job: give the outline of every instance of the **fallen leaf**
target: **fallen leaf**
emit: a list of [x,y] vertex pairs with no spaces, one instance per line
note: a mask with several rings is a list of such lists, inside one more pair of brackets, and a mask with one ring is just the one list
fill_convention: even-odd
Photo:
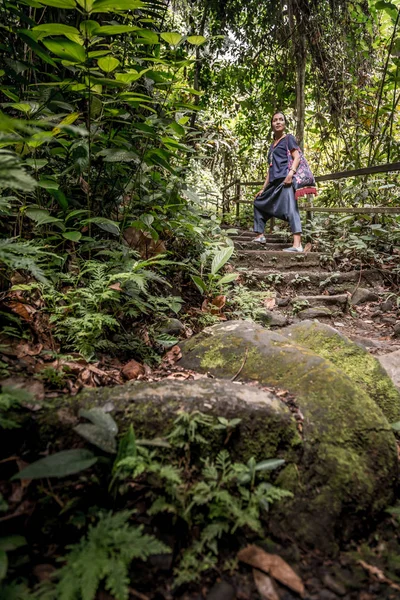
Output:
[[190,378],[190,373],[176,372],[177,373],[172,373],[165,378],[167,379],[186,380]]
[[145,370],[142,364],[134,360],[130,360],[122,369],[121,372],[125,379],[130,380],[137,379],[141,375],[145,375]]
[[209,301],[206,299],[205,299],[202,304],[201,307],[201,311],[204,312],[208,312],[209,308]]
[[271,310],[276,306],[276,302],[275,298],[266,298],[263,303],[266,309]]
[[111,289],[121,292],[122,290],[121,286],[119,282],[118,282],[114,284],[113,284],[109,286],[108,285],[109,289]]
[[31,322],[35,313],[36,313],[36,309],[29,305],[19,302],[11,301],[7,303],[8,307],[15,313],[23,319],[29,322]]
[[180,347],[176,345],[177,346],[173,346],[164,356],[163,359],[163,363],[166,364],[172,364],[176,362],[182,358],[182,355]]
[[254,545],[249,545],[238,553],[238,559],[256,568],[269,574],[275,579],[297,593],[303,598],[305,590],[302,580],[299,577],[293,570],[280,556],[267,553],[261,548]]
[[311,243],[307,243],[304,248],[303,251],[305,253],[307,253],[311,251],[312,249],[312,245]]
[[276,587],[273,581],[269,576],[262,572],[257,569],[253,569],[253,575],[255,584],[260,595],[263,600],[280,600],[277,592]]
[[394,582],[385,576],[382,570],[375,566],[369,564],[362,560],[359,560],[358,563],[367,571],[372,575],[374,575],[378,580],[387,584],[392,588],[400,591],[400,585]]
[[218,310],[222,310],[226,303],[226,296],[224,295],[219,295],[212,299],[212,306],[217,308]]
[[40,354],[43,348],[43,344],[38,344],[35,346],[30,346],[29,344],[25,343],[26,344],[21,343],[16,347],[17,357],[17,358],[21,358],[25,356],[36,356]]

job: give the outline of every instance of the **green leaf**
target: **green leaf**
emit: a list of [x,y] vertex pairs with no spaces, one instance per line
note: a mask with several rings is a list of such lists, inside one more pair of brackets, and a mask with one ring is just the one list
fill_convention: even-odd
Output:
[[400,421],[399,421],[397,422],[396,422],[392,424],[391,425],[392,429],[396,431],[399,431],[400,433]]
[[65,35],[70,34],[80,36],[79,30],[74,27],[67,25],[55,23],[48,23],[33,27],[33,31],[37,31],[41,32],[46,36],[50,35],[52,36],[61,35]]
[[105,452],[113,454],[117,452],[117,446],[115,438],[115,435],[111,434],[107,429],[91,424],[84,423],[86,424],[79,424],[73,428],[75,432],[89,442]]
[[52,53],[61,58],[68,61],[81,63],[85,62],[86,58],[86,53],[84,47],[70,40],[62,38],[57,38],[53,40],[43,40],[43,43]]
[[81,232],[75,230],[73,231],[69,231],[62,233],[62,236],[66,239],[74,242],[78,242],[81,238],[82,236]]
[[37,183],[38,187],[45,189],[58,190],[59,188],[59,184],[55,181],[54,180],[41,178]]
[[48,54],[37,42],[33,33],[31,30],[18,30],[18,35],[35,53],[38,56],[45,62],[52,65],[53,67],[57,68],[57,64]]
[[169,44],[175,46],[177,46],[179,43],[183,38],[181,34],[173,32],[165,32],[160,34],[160,37]]
[[201,293],[205,293],[207,291],[207,287],[205,283],[201,278],[202,277],[192,275],[191,277],[193,281]]
[[112,72],[115,68],[119,66],[120,62],[119,60],[111,56],[107,56],[107,57],[100,58],[97,62],[98,66],[104,71],[108,73],[108,72]]
[[11,480],[20,479],[35,479],[55,477],[59,478],[75,474],[92,466],[97,462],[97,458],[89,450],[81,449],[73,449],[59,452],[39,460],[31,464],[13,476]]
[[8,558],[6,553],[4,550],[0,550],[0,582],[5,578],[8,570]]
[[[80,23],[79,27],[84,36],[90,38],[97,34],[97,31],[100,27],[97,21],[91,20],[85,20]],[[89,53],[89,57],[90,55],[92,53]]]
[[256,464],[255,469],[257,471],[272,470],[277,468],[281,466],[285,463],[285,459],[267,459]]
[[93,5],[92,12],[106,12],[127,11],[134,10],[146,7],[145,3],[140,0],[94,0]]
[[53,7],[65,9],[71,9],[76,7],[76,3],[75,0],[40,0],[40,4]]
[[186,41],[193,45],[198,46],[202,45],[203,43],[207,41],[205,37],[203,36],[189,36]]
[[94,407],[90,409],[81,409],[79,412],[79,416],[83,417],[90,421],[95,425],[103,428],[107,430],[115,436],[118,432],[118,425],[110,414],[99,408]]
[[77,0],[78,4],[88,13],[92,11],[93,5],[93,0]]
[[213,259],[211,267],[211,274],[215,275],[228,261],[231,257],[233,253],[234,249],[233,247],[228,247],[222,249],[216,253]]
[[56,218],[51,216],[48,210],[44,209],[34,208],[27,208],[24,214],[29,218],[37,223],[37,225],[42,225],[47,223],[62,222],[61,219]]
[[236,280],[238,278],[239,274],[240,273],[231,273],[224,275],[218,282],[219,286],[220,285],[232,282]]
[[104,230],[115,235],[119,235],[120,231],[118,223],[106,218],[102,217],[92,217],[94,218],[87,219],[82,223],[86,224],[91,223],[95,224],[99,227]]
[[97,35],[117,35],[125,33],[132,33],[137,31],[138,27],[134,26],[124,25],[111,25],[107,26],[99,26],[95,29],[94,33]]
[[151,44],[158,44],[159,42],[158,34],[155,32],[151,30],[145,29],[138,29],[136,33],[137,33],[139,37],[137,41],[138,43],[142,43],[147,42]]
[[27,545],[27,541],[23,536],[17,535],[11,535],[13,536],[0,537],[0,550],[7,552],[12,551],[21,547]]
[[30,104],[24,103],[15,103],[8,105],[16,110],[26,113],[28,113],[32,110],[32,106]]

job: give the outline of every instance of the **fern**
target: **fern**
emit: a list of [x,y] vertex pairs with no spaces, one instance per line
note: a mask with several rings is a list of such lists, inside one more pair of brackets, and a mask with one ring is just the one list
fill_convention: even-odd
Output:
[[130,511],[122,511],[114,514],[109,513],[101,516],[97,524],[90,527],[86,538],[82,538],[80,542],[70,548],[70,553],[65,557],[66,563],[55,575],[57,596],[57,600],[75,600],[79,598],[83,600],[94,600],[100,583],[104,582],[104,587],[118,600],[128,600],[129,594],[129,585],[128,568],[133,559],[145,560],[151,555],[170,552],[169,548],[152,536],[142,533],[142,527],[130,526],[128,522],[131,515]]
[[32,242],[25,242],[19,241],[15,238],[11,238],[4,240],[0,240],[0,269],[3,264],[12,271],[19,270],[24,270],[29,272],[34,278],[43,283],[47,283],[47,279],[42,268],[41,263],[47,260],[54,255],[44,251]]

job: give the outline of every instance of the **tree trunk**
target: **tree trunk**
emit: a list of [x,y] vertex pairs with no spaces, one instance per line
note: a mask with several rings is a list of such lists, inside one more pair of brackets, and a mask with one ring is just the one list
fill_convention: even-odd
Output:
[[305,29],[303,16],[299,8],[298,3],[294,0],[288,2],[288,8],[289,28],[292,41],[293,55],[296,71],[296,104],[295,108],[296,126],[296,136],[300,147],[303,151],[304,141],[305,115],[305,82],[307,55]]

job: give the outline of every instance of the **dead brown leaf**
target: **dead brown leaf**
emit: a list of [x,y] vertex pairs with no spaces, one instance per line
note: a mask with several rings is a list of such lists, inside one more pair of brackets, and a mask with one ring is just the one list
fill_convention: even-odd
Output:
[[172,373],[166,377],[166,379],[185,380],[189,379],[191,376],[191,374],[187,372],[175,372],[177,373]]
[[202,303],[201,307],[201,311],[204,312],[208,312],[209,308],[209,302],[206,298]]
[[273,581],[269,576],[262,572],[257,569],[253,569],[253,575],[255,584],[260,595],[263,600],[280,600],[277,592],[276,587]]
[[385,576],[382,570],[375,566],[369,564],[362,560],[359,560],[358,563],[367,571],[374,576],[380,581],[399,591],[400,591],[400,585],[394,582]]
[[164,356],[163,359],[163,363],[169,365],[167,364],[171,365],[173,364],[182,358],[182,355],[180,347],[176,345],[177,346],[173,346]]
[[21,358],[25,356],[36,356],[40,354],[43,349],[43,344],[38,344],[35,346],[31,346],[30,344],[26,343],[19,343],[16,349],[17,355],[16,353],[17,358]]
[[118,282],[109,286],[109,289],[112,289],[119,292],[122,292],[121,284]]
[[121,372],[125,379],[132,380],[137,379],[141,375],[145,375],[145,370],[142,364],[134,360],[130,360],[122,369]]
[[275,579],[287,587],[296,592],[303,598],[305,590],[302,580],[299,577],[293,570],[280,556],[267,553],[261,548],[255,545],[249,545],[238,553],[238,559],[253,567],[265,572],[271,575]]
[[35,313],[36,313],[36,309],[29,305],[21,302],[12,301],[8,301],[7,306],[15,313],[27,322],[31,322]]
[[124,236],[125,240],[130,247],[139,251],[142,258],[146,259],[157,255],[166,252],[166,246],[162,240],[154,241],[148,232],[143,232],[132,227],[128,227],[124,232]]
[[306,253],[310,252],[312,249],[312,245],[311,243],[307,243],[304,248],[303,252]]
[[219,310],[222,310],[226,303],[226,296],[224,295],[219,295],[212,299],[212,306]]
[[266,298],[263,303],[266,309],[271,310],[276,306],[276,302],[275,298]]

